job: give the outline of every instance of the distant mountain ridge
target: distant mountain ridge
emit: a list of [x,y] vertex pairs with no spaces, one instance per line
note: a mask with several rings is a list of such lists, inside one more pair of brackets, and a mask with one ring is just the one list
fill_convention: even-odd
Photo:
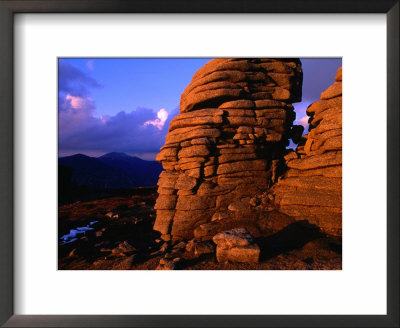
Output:
[[79,186],[87,186],[88,188],[99,189],[130,188],[144,186],[156,186],[159,174],[162,170],[162,165],[155,161],[148,161],[135,157],[123,153],[112,152],[96,158],[81,154],[76,154],[71,156],[61,157],[58,160],[59,166],[70,167],[73,171],[71,182]]
[[131,177],[139,186],[155,186],[157,183],[159,175],[162,170],[162,166],[161,163],[154,161],[148,161],[141,159],[137,157],[130,156],[124,153],[111,152],[102,156],[97,159],[101,160],[104,163],[113,167],[117,168],[121,170]]

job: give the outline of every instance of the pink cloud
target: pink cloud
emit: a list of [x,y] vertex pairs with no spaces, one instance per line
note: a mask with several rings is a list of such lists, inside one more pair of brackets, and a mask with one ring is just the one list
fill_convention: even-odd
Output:
[[94,101],[89,97],[82,97],[74,96],[67,94],[60,105],[61,109],[59,112],[59,133],[61,138],[71,135],[96,124],[96,119],[93,114],[95,107]]
[[71,94],[67,94],[65,97],[65,100],[70,102],[71,107],[75,109],[79,109],[87,107],[88,103],[93,103],[93,101],[90,97],[86,97],[72,96]]
[[157,119],[153,120],[149,120],[144,123],[144,125],[152,125],[156,127],[160,130],[162,130],[163,127],[168,118],[168,112],[163,108],[161,108],[157,113]]
[[305,130],[308,126],[308,122],[309,116],[305,115],[307,116],[304,116],[301,118],[297,120],[296,119],[296,123],[301,125],[304,126]]

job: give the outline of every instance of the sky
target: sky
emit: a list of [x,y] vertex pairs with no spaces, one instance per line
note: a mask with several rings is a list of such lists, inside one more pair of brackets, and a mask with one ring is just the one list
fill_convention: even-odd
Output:
[[[60,58],[58,64],[59,157],[80,153],[96,157],[109,152],[122,152],[148,160],[153,160],[164,143],[170,120],[179,113],[180,95],[191,80],[193,74],[212,58],[64,58]],[[320,93],[333,83],[336,71],[341,65],[341,58],[301,58],[303,71],[303,93],[302,102],[293,104],[296,112],[296,124],[307,125],[306,107],[319,99]]]

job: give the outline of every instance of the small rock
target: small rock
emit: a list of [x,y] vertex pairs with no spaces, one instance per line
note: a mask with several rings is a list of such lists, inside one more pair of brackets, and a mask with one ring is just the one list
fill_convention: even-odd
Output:
[[167,262],[169,263],[163,265],[159,264],[156,269],[157,270],[173,270],[175,269],[175,265],[171,262]]
[[113,212],[109,212],[105,214],[107,217],[112,218],[113,216]]
[[165,252],[166,252],[169,246],[170,245],[166,242],[161,246],[160,251]]
[[172,262],[175,263],[177,263],[181,261],[181,258],[177,257],[178,258],[174,258]]
[[214,213],[214,214],[211,219],[211,222],[218,221],[226,219],[229,219],[230,217],[230,215],[228,213],[224,212],[218,212]]
[[202,256],[200,255],[214,253],[215,249],[214,245],[211,244],[213,243],[207,242],[203,242],[201,243],[197,243],[194,250],[194,255],[197,257]]
[[175,249],[185,249],[186,245],[186,243],[182,241],[183,242],[180,242],[172,247]]
[[228,249],[224,249],[220,247],[217,247],[216,256],[219,263],[233,262],[250,263],[256,263],[259,261],[260,249],[256,243],[251,245],[243,246],[239,247],[235,247]]
[[210,242],[198,242],[193,239],[187,243],[186,248],[186,252],[190,254],[196,258],[204,254],[207,254],[214,253],[215,250],[215,246]]
[[182,249],[172,249],[170,254],[173,256],[181,256],[183,254],[184,250]]
[[160,250],[158,250],[149,254],[152,256],[157,256],[162,255],[165,253]]
[[124,241],[118,245],[118,248],[123,252],[132,252],[137,251],[135,247],[133,247],[128,241]]
[[132,269],[132,266],[134,263],[136,255],[132,255],[126,258],[125,258],[113,265],[112,270],[128,270]]
[[72,257],[76,255],[76,253],[77,249],[75,248],[69,252],[68,257]]
[[205,223],[207,224],[202,224],[196,228],[193,232],[196,240],[206,240],[211,239],[211,237],[215,235],[218,231],[221,231],[220,222],[218,221],[213,221],[215,222]]
[[253,238],[249,232],[244,228],[237,228],[230,230],[226,231],[216,234],[213,238],[214,243],[219,247],[223,249],[228,249],[233,247],[250,245],[253,241]]
[[192,240],[190,240],[186,245],[186,249],[185,247],[186,252],[190,253],[194,253],[194,249],[196,242],[193,238]]
[[165,241],[166,241],[166,242],[171,240],[171,235],[169,234],[163,234],[162,236],[161,234],[161,239]]
[[256,197],[251,198],[249,202],[250,205],[254,207],[255,207],[261,204],[261,199],[259,197],[255,196]]
[[134,224],[137,224],[143,221],[143,219],[139,218],[134,218],[133,221]]
[[243,202],[239,201],[232,203],[228,205],[228,210],[231,211],[235,212],[246,211],[248,208]]
[[160,249],[156,251],[151,253],[150,255],[152,256],[156,256],[165,254],[167,251],[169,247],[169,243],[168,242],[164,242],[164,243],[160,248]]
[[160,260],[159,264],[156,269],[157,270],[173,270],[176,268],[176,264],[182,259],[178,257],[177,257],[171,260],[165,258],[161,259]]
[[213,237],[213,241],[217,244],[216,255],[218,262],[225,263],[230,261],[232,262],[255,263],[259,261],[260,249],[258,245],[253,243],[254,239],[252,235],[244,228],[238,228],[219,233]]
[[111,253],[113,254],[111,255],[120,256],[125,256],[125,255],[121,249],[117,247],[113,249],[112,249]]

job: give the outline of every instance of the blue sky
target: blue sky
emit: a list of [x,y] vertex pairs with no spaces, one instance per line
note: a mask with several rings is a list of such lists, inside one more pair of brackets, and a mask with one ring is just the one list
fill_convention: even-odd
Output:
[[[58,77],[59,95],[59,156],[64,156],[81,153],[91,156],[98,156],[111,151],[123,152],[146,159],[153,159],[163,144],[170,120],[179,112],[180,95],[191,80],[194,73],[207,62],[209,58],[84,58],[59,58],[59,73]],[[319,99],[320,93],[333,83],[336,71],[341,65],[341,59],[311,59],[302,59],[304,77],[303,82],[303,101],[294,105],[297,113],[297,122],[306,124],[305,111],[309,104]]]

